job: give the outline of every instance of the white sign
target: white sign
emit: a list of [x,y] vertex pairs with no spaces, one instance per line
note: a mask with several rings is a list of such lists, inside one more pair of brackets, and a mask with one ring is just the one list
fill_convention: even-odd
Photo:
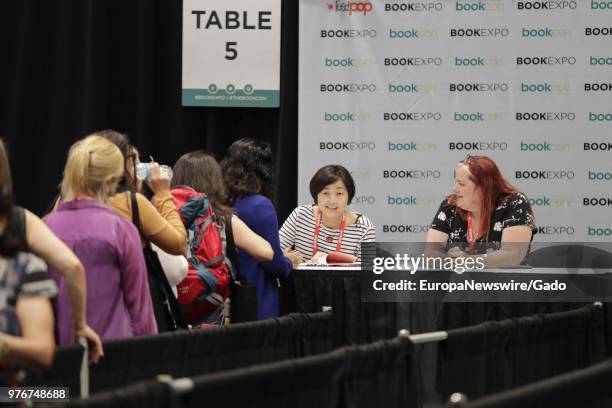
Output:
[[281,8],[279,0],[183,0],[183,55],[182,106],[261,107],[279,107],[280,41]]

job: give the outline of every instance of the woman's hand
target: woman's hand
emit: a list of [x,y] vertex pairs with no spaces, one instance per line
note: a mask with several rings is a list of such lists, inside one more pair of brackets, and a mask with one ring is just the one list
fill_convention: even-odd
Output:
[[465,255],[467,254],[458,247],[459,246],[454,246],[448,250],[447,255],[454,258],[463,257],[467,256]]
[[104,355],[103,350],[102,342],[98,334],[93,331],[88,325],[84,325],[81,329],[76,329],[75,333],[77,337],[81,336],[85,337],[88,341],[90,345],[89,356],[89,362],[94,364],[98,363],[99,359]]
[[169,190],[170,186],[170,179],[165,172],[161,172],[159,164],[155,162],[151,162],[151,174],[149,180],[145,182],[154,194],[164,190]]
[[293,268],[295,268],[300,265],[303,261],[303,257],[301,253],[299,251],[290,249],[291,248],[286,248],[283,252],[285,256],[289,258],[292,262]]

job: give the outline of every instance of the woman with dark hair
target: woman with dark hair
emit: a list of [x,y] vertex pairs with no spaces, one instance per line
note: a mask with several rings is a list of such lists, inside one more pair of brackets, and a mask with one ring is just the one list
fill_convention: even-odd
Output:
[[200,150],[187,153],[180,157],[173,168],[172,187],[184,185],[192,187],[193,189],[206,195],[212,207],[223,223],[229,217],[231,223],[236,246],[240,249],[261,262],[270,261],[273,257],[273,251],[269,243],[249,229],[246,224],[233,214],[232,208],[227,205],[228,199],[220,165],[210,153]]
[[[50,266],[63,275],[71,304],[75,335],[85,337],[91,344],[90,360],[96,363],[103,354],[102,342],[99,336],[89,326],[86,321],[86,291],[85,272],[82,264],[78,258],[48,227],[40,218],[28,210],[16,205],[12,205],[10,215],[0,238],[2,242],[9,243],[14,246],[20,251],[29,252],[41,258]],[[4,144],[0,139],[0,186],[12,195],[12,182],[10,170],[10,165]]]
[[230,200],[238,217],[245,222],[250,229],[270,243],[274,253],[273,260],[266,262],[261,262],[244,252],[239,253],[240,270],[250,284],[255,284],[257,288],[258,310],[258,319],[277,317],[279,313],[278,286],[278,278],[286,278],[293,267],[299,265],[303,259],[297,251],[291,251],[284,254],[280,246],[277,215],[271,200],[272,194],[272,172],[270,168],[272,157],[270,146],[264,142],[244,138],[233,143],[228,149],[224,158],[221,163],[226,186],[229,193]]
[[224,217],[228,216],[232,214],[232,210],[227,204],[228,198],[220,166],[214,157],[209,153],[203,150],[199,150],[184,154],[179,158],[173,167],[173,177],[171,181],[171,188],[178,186],[188,186],[199,192],[206,194],[206,195],[217,215]]
[[[11,367],[15,365],[26,367],[34,367],[51,366],[55,345],[53,330],[53,314],[51,304],[49,299],[57,294],[57,287],[47,273],[46,265],[37,257],[25,252],[18,252],[25,244],[25,231],[21,234],[9,230],[14,221],[14,217],[18,212],[13,204],[12,186],[8,158],[2,141],[0,139],[0,235],[0,308],[0,363],[4,368],[4,377],[0,374],[0,384],[7,385],[15,379],[7,378],[7,373],[12,374]],[[74,302],[78,305],[84,305],[84,299],[80,299],[82,303]],[[22,222],[26,221],[21,208]],[[87,326],[88,330],[96,337],[95,333]],[[81,323],[86,326],[81,314]]]
[[526,196],[521,193],[502,176],[496,164],[487,156],[469,156],[464,160],[459,162],[456,169],[453,191],[442,203],[433,220],[427,235],[427,242],[439,244],[452,255],[459,256],[481,252],[488,249],[488,253],[484,263],[487,266],[516,265],[522,263],[527,254],[529,245],[536,230],[533,212]]
[[[123,159],[123,171],[116,193],[108,198],[108,206],[135,224],[138,228],[144,253],[156,321],[160,332],[170,331],[185,325],[177,304],[172,297],[171,288],[176,282],[173,278],[187,272],[167,273],[163,265],[178,264],[173,256],[183,257],[187,241],[187,234],[172,199],[169,188],[170,184],[170,176],[162,173],[157,163],[151,163],[150,178],[144,182],[153,193],[150,202],[140,191],[143,182],[136,177],[136,167],[139,163],[138,152],[129,142],[127,135],[108,129],[96,133],[110,141],[121,151]],[[158,266],[158,256],[162,266]]]
[[286,250],[294,248],[301,253],[304,258],[316,263],[325,260],[326,255],[332,252],[339,252],[353,256],[354,262],[361,262],[361,243],[375,242],[375,229],[373,224],[365,215],[349,211],[347,208],[355,194],[355,185],[352,177],[347,169],[339,165],[327,165],[318,170],[310,180],[310,192],[314,200],[314,204],[297,207],[286,220],[280,231],[281,244]]
[[118,185],[125,189],[130,188],[134,188],[138,191],[139,189],[137,185],[136,170],[136,166],[138,163],[138,152],[130,142],[128,136],[125,134],[112,129],[104,129],[95,133],[97,135],[105,138],[114,144],[120,151],[124,159],[124,174]]
[[110,141],[118,147],[124,159],[123,172],[116,194],[108,198],[108,205],[125,217],[132,221],[131,194],[135,193],[140,219],[140,229],[143,247],[147,242],[151,242],[167,253],[174,255],[180,255],[184,254],[187,240],[187,236],[179,215],[174,206],[169,189],[170,183],[170,178],[163,174],[156,163],[152,163],[150,180],[145,182],[154,194],[150,201],[143,195],[138,192],[140,188],[139,181],[136,177],[136,166],[139,162],[137,151],[130,143],[125,134],[112,130],[104,130],[96,133]]
[[[208,200],[216,217],[216,221],[222,240],[226,237],[225,231],[227,227],[231,227],[235,245],[238,249],[260,262],[270,261],[273,257],[273,250],[269,243],[251,230],[247,225],[234,215],[231,207],[227,206],[227,195],[220,166],[213,156],[202,150],[187,153],[180,157],[173,168],[172,190],[173,196],[177,192],[183,193],[186,188],[192,189],[199,193],[203,193],[202,200]],[[220,316],[222,304],[215,308],[213,302],[208,309],[213,309],[205,316],[201,316],[195,321],[191,319],[190,324],[194,325],[204,321],[208,323],[221,321]],[[223,280],[224,284],[229,284],[229,275]],[[223,241],[223,253],[226,254],[226,242]],[[227,298],[227,290],[223,289],[225,296]],[[196,269],[196,265],[191,265],[191,269]],[[199,311],[207,309],[199,307]]]

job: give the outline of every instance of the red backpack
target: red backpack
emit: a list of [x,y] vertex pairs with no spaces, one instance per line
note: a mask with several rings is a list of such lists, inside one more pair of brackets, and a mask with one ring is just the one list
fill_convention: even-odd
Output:
[[221,226],[205,194],[197,192],[189,186],[173,187],[171,191],[174,203],[187,230],[189,241],[187,257],[189,268],[187,276],[177,285],[178,301],[182,306],[186,318],[191,324],[208,323],[207,317],[216,311],[223,308],[224,302],[229,295],[230,270],[225,260],[224,250],[221,235]]

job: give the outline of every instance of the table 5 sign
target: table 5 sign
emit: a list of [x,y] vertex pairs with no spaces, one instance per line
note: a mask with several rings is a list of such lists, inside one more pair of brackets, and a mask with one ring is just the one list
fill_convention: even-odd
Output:
[[280,43],[280,0],[259,0],[255,2],[251,0],[183,0],[183,71],[182,104],[186,106],[274,107],[279,107]]

